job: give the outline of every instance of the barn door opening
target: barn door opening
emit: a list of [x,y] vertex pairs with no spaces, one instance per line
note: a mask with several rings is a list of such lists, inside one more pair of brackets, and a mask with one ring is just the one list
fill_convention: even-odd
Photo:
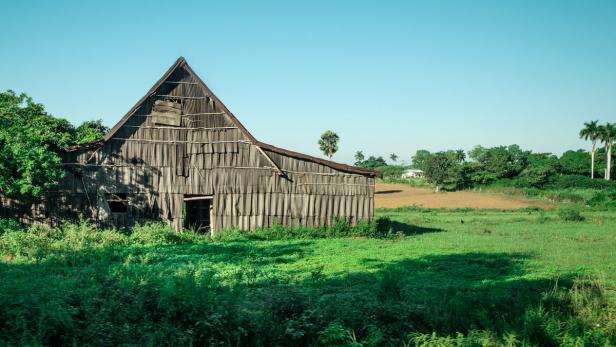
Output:
[[194,230],[200,232],[208,232],[212,230],[212,217],[213,209],[211,196],[195,195],[184,195],[184,229]]

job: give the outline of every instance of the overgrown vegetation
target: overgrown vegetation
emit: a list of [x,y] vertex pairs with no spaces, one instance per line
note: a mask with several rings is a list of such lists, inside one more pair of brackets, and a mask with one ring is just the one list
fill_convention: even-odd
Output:
[[88,223],[68,224],[58,229],[27,228],[8,220],[0,220],[0,345],[204,345],[455,346],[603,346],[616,344],[616,263],[607,261],[616,251],[616,235],[611,227],[616,221],[612,211],[581,209],[584,221],[564,221],[559,211],[531,208],[515,211],[461,209],[451,210],[412,207],[377,211],[381,219],[354,229],[340,223],[320,231],[278,228],[249,234],[232,231],[215,238],[190,232],[178,234],[162,224],[153,224],[126,230],[100,230]]
[[17,95],[11,90],[0,93],[0,195],[7,197],[17,198],[23,201],[33,200],[40,197],[59,183],[64,174],[64,169],[61,164],[60,153],[72,145],[94,141],[100,138],[106,133],[107,129],[100,120],[84,122],[76,128],[65,119],[56,118],[47,113],[42,105],[35,102],[25,94]]

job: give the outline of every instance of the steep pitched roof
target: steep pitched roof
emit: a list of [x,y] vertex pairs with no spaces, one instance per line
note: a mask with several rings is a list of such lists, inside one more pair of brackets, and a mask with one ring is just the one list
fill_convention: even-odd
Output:
[[184,57],[179,57],[176,61],[142,98],[136,103],[104,137],[101,141],[94,142],[71,147],[67,151],[72,151],[81,148],[91,148],[100,146],[112,138],[121,127],[129,120],[148,98],[152,96],[174,72],[176,70],[183,67],[205,92],[215,103],[220,108],[222,112],[226,113],[235,126],[245,135],[250,143],[256,146],[260,149],[265,149],[280,154],[299,159],[313,162],[324,165],[345,172],[371,176],[380,176],[379,172],[355,167],[319,158],[304,154],[283,149],[258,141],[242,124],[224,104],[207,86],[203,81],[192,69],[188,64]]

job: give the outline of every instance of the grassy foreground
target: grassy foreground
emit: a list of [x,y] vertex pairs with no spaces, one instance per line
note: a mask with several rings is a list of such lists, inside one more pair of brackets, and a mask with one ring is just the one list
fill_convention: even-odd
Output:
[[608,346],[616,344],[616,217],[615,211],[582,211],[583,222],[571,211],[529,209],[514,211],[480,210],[443,210],[404,208],[378,211],[378,215],[391,218],[379,221],[379,233],[365,226],[359,232],[341,229],[312,232],[279,228],[247,235],[233,232],[218,240],[190,233],[178,235],[157,224],[126,231],[97,230],[89,224],[69,225],[57,230],[35,229],[25,230],[6,224],[0,230],[0,345],[227,345],[434,346],[525,346]]

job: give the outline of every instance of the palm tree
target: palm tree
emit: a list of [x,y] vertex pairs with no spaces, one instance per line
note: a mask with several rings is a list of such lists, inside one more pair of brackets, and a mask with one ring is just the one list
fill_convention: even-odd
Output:
[[320,148],[323,153],[331,159],[334,153],[337,152],[338,148],[339,136],[334,132],[330,130],[326,130],[321,136],[319,143]]
[[606,154],[607,158],[606,159],[607,165],[605,173],[605,179],[610,181],[611,177],[611,153],[613,144],[616,137],[616,124],[611,123],[607,123],[599,127],[600,140],[603,142],[606,149]]
[[391,153],[393,154],[389,154],[391,155],[389,156],[392,161],[392,162],[396,162],[398,157],[395,153]]
[[359,150],[361,151],[356,151],[355,155],[354,157],[356,161],[362,161],[366,158],[365,157],[363,153],[363,151]]
[[365,158],[363,151],[356,151],[354,158],[355,158],[355,166],[359,166],[361,165]]
[[579,137],[585,140],[589,140],[592,142],[591,157],[591,179],[594,179],[594,165],[596,149],[596,144],[600,137],[598,121],[592,121],[584,123],[584,128],[580,130]]

